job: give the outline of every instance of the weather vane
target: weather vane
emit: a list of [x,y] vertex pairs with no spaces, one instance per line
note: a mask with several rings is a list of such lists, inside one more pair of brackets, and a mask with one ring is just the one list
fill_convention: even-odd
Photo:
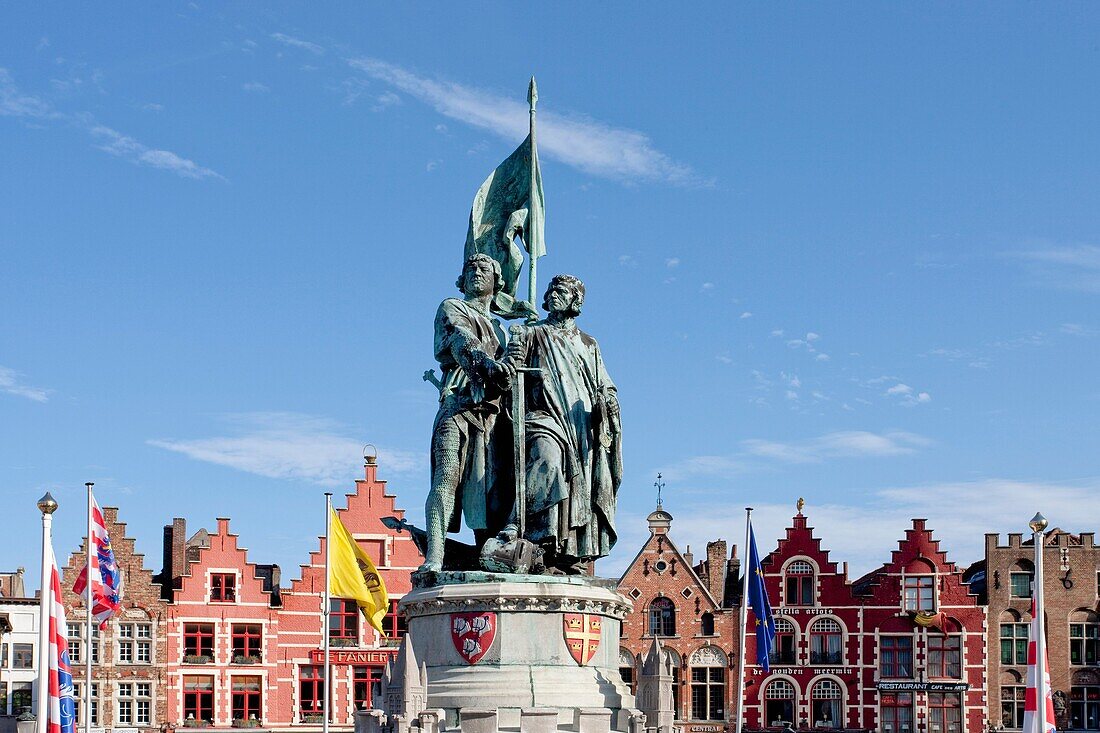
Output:
[[662,480],[662,473],[657,473],[657,479],[654,484],[657,489],[657,507],[658,509],[662,508],[662,491],[665,485],[665,484]]

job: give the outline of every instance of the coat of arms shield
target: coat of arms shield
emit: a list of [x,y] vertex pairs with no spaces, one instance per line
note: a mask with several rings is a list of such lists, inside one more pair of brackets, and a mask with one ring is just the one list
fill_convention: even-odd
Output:
[[571,655],[580,666],[585,666],[592,658],[598,649],[601,639],[602,619],[598,615],[585,613],[568,613],[563,615],[563,631],[566,645]]
[[476,664],[491,647],[495,638],[497,630],[497,619],[496,612],[474,612],[454,613],[450,615],[452,641],[460,656],[469,664]]

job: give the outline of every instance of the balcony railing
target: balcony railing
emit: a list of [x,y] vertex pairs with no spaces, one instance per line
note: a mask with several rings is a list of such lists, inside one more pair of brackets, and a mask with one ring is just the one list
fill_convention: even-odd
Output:
[[843,656],[842,652],[836,651],[832,652],[826,651],[811,651],[810,656],[810,664],[841,664],[843,660]]

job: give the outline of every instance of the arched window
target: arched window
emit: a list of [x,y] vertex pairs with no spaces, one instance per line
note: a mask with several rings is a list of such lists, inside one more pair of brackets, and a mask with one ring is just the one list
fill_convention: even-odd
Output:
[[1026,560],[1020,560],[1015,563],[1010,572],[1010,593],[1013,598],[1030,598],[1032,595],[1032,588],[1034,573],[1034,567],[1032,563]]
[[810,664],[841,664],[843,655],[842,650],[842,630],[838,621],[832,618],[821,618],[814,622],[810,629]]
[[619,671],[624,683],[634,692],[635,688],[635,658],[632,652],[625,648],[620,648],[619,661]]
[[796,663],[796,628],[790,619],[779,617],[775,619],[776,638],[770,656],[770,664],[775,665],[792,665]]
[[654,600],[649,606],[649,633],[653,636],[675,636],[676,632],[675,606],[671,600],[667,598],[661,597]]
[[676,719],[680,719],[681,715],[680,699],[681,666],[682,660],[679,654],[675,650],[668,648],[664,648],[663,653],[672,669],[673,683],[673,705]]
[[704,721],[725,720],[725,682],[726,658],[723,652],[716,647],[707,646],[697,650],[690,658],[692,680],[691,685],[692,702],[691,719]]
[[1070,617],[1070,665],[1096,665],[1100,659],[1100,615],[1093,611],[1086,609],[1080,609],[1073,612]]
[[1000,614],[1000,656],[1002,665],[1027,665],[1027,649],[1030,624],[1023,621],[1020,613],[1012,609],[1007,609]]
[[713,613],[708,612],[704,612],[701,617],[700,623],[701,629],[701,635],[706,636],[711,636],[715,634],[715,626]]
[[793,725],[794,721],[795,695],[795,689],[790,681],[783,679],[776,679],[769,683],[764,691],[765,703],[766,723],[768,727],[782,727],[788,723]]
[[788,565],[785,572],[785,601],[787,606],[813,606],[815,594],[815,582],[814,567],[806,560],[795,560]]
[[813,723],[814,728],[836,729],[842,727],[843,723],[842,704],[842,688],[835,680],[827,679],[818,682],[814,685],[811,692]]

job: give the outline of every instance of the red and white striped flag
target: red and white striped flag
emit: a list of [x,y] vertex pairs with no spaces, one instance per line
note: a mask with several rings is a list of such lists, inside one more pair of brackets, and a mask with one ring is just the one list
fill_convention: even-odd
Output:
[[[121,605],[122,587],[122,579],[107,531],[103,515],[93,496],[91,500],[92,514],[91,518],[93,550],[91,558],[92,570],[92,609],[93,617],[99,624],[99,629],[106,629],[108,619],[118,613]],[[74,593],[82,597],[86,597],[88,566],[84,565],[73,586]]]
[[60,579],[55,560],[51,560],[50,594],[45,602],[49,603],[48,691],[46,733],[75,733],[75,708],[73,679],[68,655],[67,622],[62,599]]
[[1027,685],[1026,689],[1023,725],[1023,733],[1055,733],[1056,725],[1050,679],[1049,666],[1046,653],[1041,661],[1045,694],[1045,714],[1042,718],[1038,715],[1037,690],[1039,664],[1037,658],[1037,639],[1040,633],[1040,620],[1036,612],[1036,605],[1033,597],[1032,608],[1032,620],[1030,624],[1027,657]]

